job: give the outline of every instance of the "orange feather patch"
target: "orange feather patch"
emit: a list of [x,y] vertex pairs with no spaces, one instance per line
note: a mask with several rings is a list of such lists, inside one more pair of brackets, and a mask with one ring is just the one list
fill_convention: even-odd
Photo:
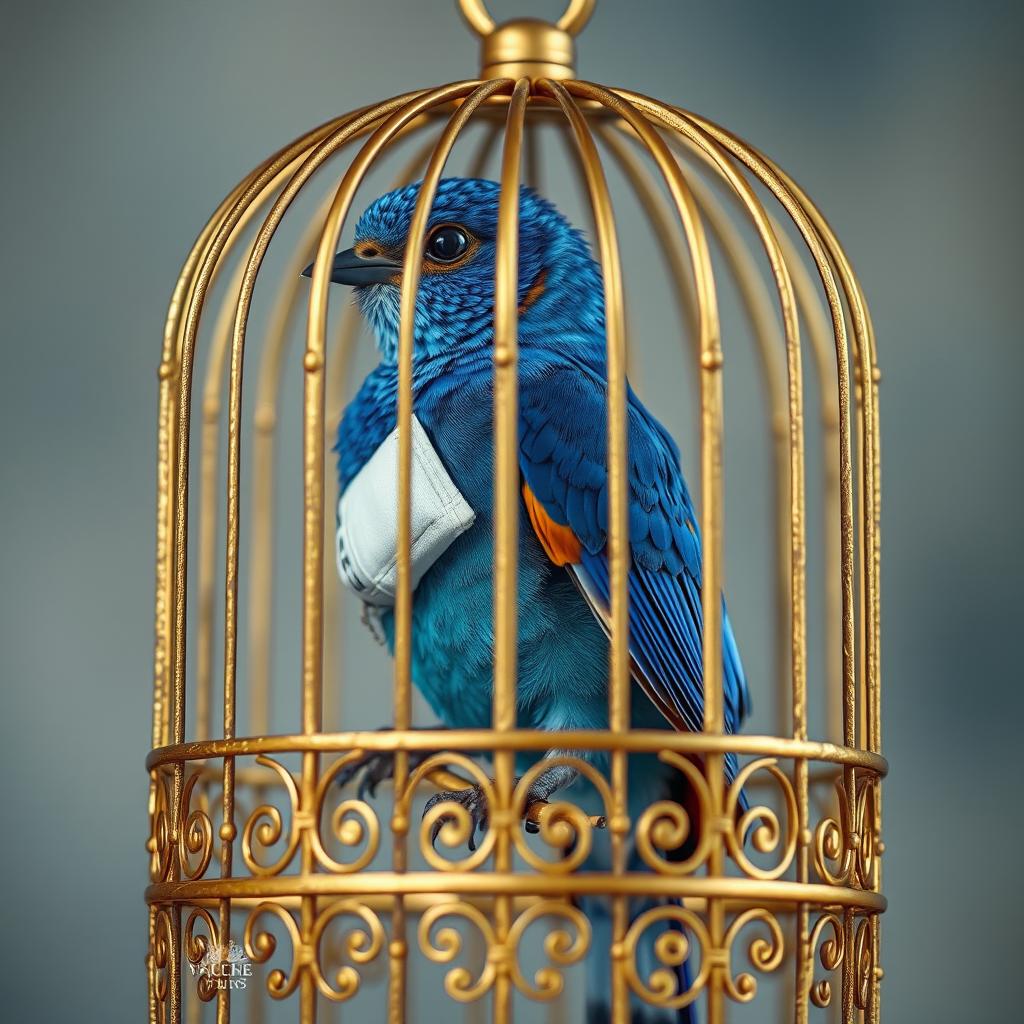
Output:
[[518,308],[518,312],[522,314],[536,302],[544,292],[545,288],[546,271],[542,269],[528,290]]
[[557,523],[548,514],[524,481],[522,488],[522,493],[532,527],[546,554],[555,565],[562,566],[579,563],[581,555],[582,545],[569,526]]

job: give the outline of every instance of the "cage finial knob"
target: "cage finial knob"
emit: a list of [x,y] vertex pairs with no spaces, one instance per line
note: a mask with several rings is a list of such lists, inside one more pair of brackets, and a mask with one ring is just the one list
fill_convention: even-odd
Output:
[[481,78],[529,78],[533,81],[543,78],[566,80],[574,77],[575,49],[573,38],[583,27],[591,16],[596,0],[571,0],[560,18],[553,24],[536,18],[519,18],[497,26],[486,9],[483,0],[458,0],[459,9],[471,27],[481,38]]

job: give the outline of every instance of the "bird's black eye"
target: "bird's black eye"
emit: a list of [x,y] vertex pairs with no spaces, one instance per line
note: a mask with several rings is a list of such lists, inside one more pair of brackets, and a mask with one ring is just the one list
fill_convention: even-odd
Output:
[[426,245],[426,255],[436,263],[445,264],[452,263],[464,255],[469,247],[469,238],[467,232],[457,225],[444,225],[434,230],[428,238]]

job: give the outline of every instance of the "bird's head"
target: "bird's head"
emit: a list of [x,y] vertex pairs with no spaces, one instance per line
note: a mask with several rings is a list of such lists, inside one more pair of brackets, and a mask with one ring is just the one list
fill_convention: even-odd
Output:
[[[423,355],[447,354],[491,344],[493,337],[497,221],[500,185],[490,180],[451,178],[439,182],[425,237],[414,330],[416,353]],[[571,226],[553,205],[525,187],[520,192],[520,222],[518,290],[521,342],[561,332],[603,332],[603,308],[600,271],[582,234]],[[354,246],[335,256],[330,280],[354,286],[361,310],[374,328],[383,359],[395,361],[397,350],[400,286],[408,231],[420,187],[419,182],[381,196],[362,215],[356,224]]]

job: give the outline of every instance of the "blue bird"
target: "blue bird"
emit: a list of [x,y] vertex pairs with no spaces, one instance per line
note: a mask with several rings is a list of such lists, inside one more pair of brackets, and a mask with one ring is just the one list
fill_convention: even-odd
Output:
[[[585,239],[552,204],[525,187],[520,196],[519,283],[519,458],[522,488],[519,537],[518,725],[539,731],[608,728],[608,604],[606,411],[607,385],[602,277]],[[478,728],[490,726],[493,667],[492,596],[492,448],[494,279],[499,185],[492,181],[454,178],[440,182],[429,219],[414,326],[414,413],[448,475],[476,517],[417,580],[412,613],[412,678],[436,714],[449,727]],[[630,390],[628,394],[629,611],[633,725],[700,731],[703,717],[700,533],[673,439]],[[357,302],[376,334],[380,360],[344,413],[338,432],[338,469],[342,495],[396,426],[399,288],[406,237],[420,185],[414,184],[378,198],[357,221],[354,247],[335,256],[331,280],[356,286]],[[629,763],[630,819],[656,800],[687,801],[683,777],[653,757],[634,756]],[[599,900],[584,900],[594,933],[587,987],[588,1022],[608,1020],[610,920]],[[749,694],[728,616],[722,630],[726,728],[736,731],[749,709]],[[528,797],[541,801],[568,787],[579,806],[599,811],[591,786],[564,764],[541,772]],[[692,1007],[669,1011],[635,1003],[633,1024],[692,1021]],[[440,793],[430,801],[461,801],[483,826],[487,815],[479,792]],[[653,971],[657,926],[648,929],[638,953],[641,978]],[[389,773],[380,757],[361,764],[372,787]],[[587,868],[608,868],[608,843],[595,841]],[[389,647],[394,641],[393,609],[384,607],[379,620]],[[600,770],[607,766],[605,753],[586,755]],[[517,766],[524,771],[537,757],[525,754]],[[726,776],[735,777],[736,760],[729,756]],[[652,903],[631,907],[634,917]],[[634,855],[630,869],[645,869]],[[683,968],[678,984],[689,985]]]

